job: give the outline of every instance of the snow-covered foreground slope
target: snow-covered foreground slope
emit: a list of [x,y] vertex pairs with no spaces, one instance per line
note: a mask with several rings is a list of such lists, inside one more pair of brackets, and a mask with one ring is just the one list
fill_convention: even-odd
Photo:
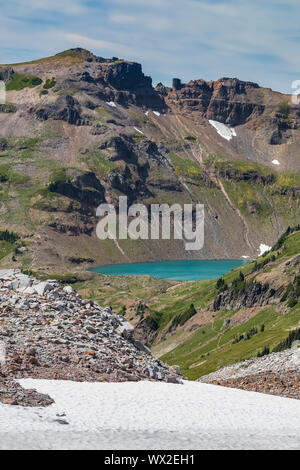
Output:
[[0,448],[7,449],[137,449],[239,449],[243,448],[260,449],[300,449],[300,401],[293,400],[230,389],[203,384],[186,382],[182,385],[144,382],[134,383],[81,383],[24,379],[19,382],[26,388],[35,388],[40,392],[50,394],[56,403],[45,409],[33,409],[0,405]]

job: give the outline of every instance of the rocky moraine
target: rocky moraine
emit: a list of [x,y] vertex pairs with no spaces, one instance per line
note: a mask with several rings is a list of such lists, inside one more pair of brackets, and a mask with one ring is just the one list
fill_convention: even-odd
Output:
[[13,381],[24,377],[95,382],[117,382],[146,380],[180,383],[180,374],[178,368],[171,368],[152,357],[150,350],[132,336],[133,328],[124,317],[114,314],[110,308],[104,308],[92,301],[85,300],[70,286],[61,287],[56,281],[50,280],[41,282],[34,278],[23,274],[18,270],[2,270],[0,274],[0,342],[2,351],[0,381],[1,386],[0,401],[11,404],[50,404],[51,400],[32,392],[28,394]]

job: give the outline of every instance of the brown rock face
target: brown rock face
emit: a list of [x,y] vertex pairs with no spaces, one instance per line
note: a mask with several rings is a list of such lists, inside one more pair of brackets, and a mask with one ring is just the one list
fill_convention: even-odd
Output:
[[257,84],[249,82],[245,82],[235,79],[224,78],[214,82],[206,82],[203,80],[192,81],[179,87],[173,87],[173,90],[169,92],[168,97],[171,104],[191,111],[196,110],[202,113],[206,118],[225,123],[232,126],[244,124],[251,118],[256,118],[262,114],[265,109],[265,105],[257,102],[254,98],[255,92],[260,89]]
[[60,98],[53,104],[47,105],[44,107],[37,106],[39,107],[35,110],[33,109],[29,110],[34,113],[39,120],[44,121],[51,119],[56,120],[64,121],[72,125],[88,125],[89,123],[81,117],[81,108],[79,102],[71,96],[67,96]]
[[155,109],[162,109],[166,107],[163,99],[152,86],[152,81],[151,77],[145,76],[143,72],[140,64],[119,60],[112,62],[99,63],[99,59],[95,58],[90,65],[90,70],[83,73],[80,80],[103,87],[103,96],[113,100],[122,105],[128,106],[130,104],[148,107]]

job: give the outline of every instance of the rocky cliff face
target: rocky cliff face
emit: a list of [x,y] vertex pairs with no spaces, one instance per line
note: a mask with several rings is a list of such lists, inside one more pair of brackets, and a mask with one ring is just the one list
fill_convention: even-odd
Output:
[[[159,84],[154,90],[151,78],[144,75],[140,65],[116,58],[104,59],[82,49],[76,49],[34,62],[0,67],[0,74],[7,84],[7,103],[0,108],[0,173],[1,181],[0,206],[3,228],[18,233],[27,247],[26,256],[14,253],[14,265],[57,272],[89,267],[90,262],[74,266],[69,259],[91,260],[96,264],[181,258],[237,258],[257,255],[261,243],[272,244],[287,227],[299,222],[300,153],[299,110],[289,105],[290,97],[262,88],[255,84],[226,78],[211,83],[199,80],[184,84],[175,79],[173,89]],[[206,239],[203,251],[186,253],[182,242],[150,241],[142,244],[126,241],[101,243],[95,236],[95,209],[101,202],[116,203],[120,195],[127,195],[130,203],[204,203],[206,207]],[[11,256],[4,261],[11,266]]]
[[250,283],[244,287],[238,293],[233,289],[231,289],[225,293],[219,294],[215,299],[213,307],[214,311],[218,311],[224,309],[233,309],[250,308],[256,306],[263,306],[268,305],[277,300],[282,292],[282,288],[277,292],[267,284],[263,285],[258,282],[254,283]]
[[197,114],[206,119],[221,122],[233,127],[247,125],[248,129],[255,130],[265,141],[265,152],[268,153],[268,145],[280,145],[288,142],[294,135],[293,130],[299,129],[300,121],[300,114],[297,106],[292,107],[290,97],[276,93],[269,89],[260,88],[258,84],[227,78],[223,78],[214,82],[206,82],[202,80],[192,81],[179,87],[170,89],[158,86],[157,91],[161,93],[170,107],[184,113]]
[[231,126],[236,126],[244,124],[250,119],[259,117],[265,110],[266,106],[251,98],[259,87],[256,83],[244,82],[237,79],[222,78],[216,82],[207,82],[200,80],[190,82],[181,86],[179,90],[168,90],[167,99],[174,106],[191,111],[196,110],[201,112],[206,118],[225,123]]

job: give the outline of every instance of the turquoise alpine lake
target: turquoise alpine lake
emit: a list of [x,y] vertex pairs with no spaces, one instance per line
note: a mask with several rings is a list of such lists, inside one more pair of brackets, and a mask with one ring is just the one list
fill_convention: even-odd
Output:
[[115,276],[133,275],[146,276],[150,276],[162,279],[184,281],[193,281],[206,280],[218,278],[232,270],[249,262],[245,260],[229,260],[186,260],[170,261],[143,263],[114,265],[104,266],[91,269],[92,271],[101,274]]

